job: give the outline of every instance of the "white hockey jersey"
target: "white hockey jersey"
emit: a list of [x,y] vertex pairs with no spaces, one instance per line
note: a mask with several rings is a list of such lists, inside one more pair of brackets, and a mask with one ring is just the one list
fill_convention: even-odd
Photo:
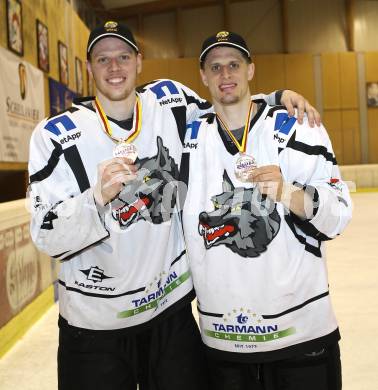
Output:
[[281,202],[276,203],[264,196],[250,183],[241,183],[234,174],[235,164],[239,156],[238,151],[213,114],[208,114],[200,120],[192,123],[186,135],[187,147],[182,159],[186,167],[190,164],[188,189],[183,215],[184,230],[191,269],[198,302],[202,338],[211,353],[243,360],[261,361],[281,358],[338,340],[339,336],[337,323],[330,302],[323,241],[335,237],[344,229],[351,217],[351,202],[347,186],[342,182],[329,138],[324,127],[310,128],[306,121],[302,126],[280,106],[271,107],[259,100],[259,108],[250,125],[246,154],[252,155],[257,161],[258,166],[279,165],[285,181],[301,186],[311,193],[315,201],[314,218],[304,221],[286,210]]
[[[115,144],[102,129],[90,98],[53,117],[44,120],[36,128],[31,138],[29,167],[32,209],[31,235],[38,248],[56,258],[63,260],[60,268],[59,281],[60,314],[73,326],[98,330],[126,328],[147,322],[184,297],[193,298],[193,287],[187,262],[181,224],[175,209],[176,188],[187,122],[208,111],[211,105],[197,96],[194,92],[177,82],[169,80],[158,80],[138,89],[142,109],[140,134],[133,142],[138,149],[139,177],[127,186],[100,217],[94,201],[92,188],[97,180],[97,166],[100,162],[111,158]],[[125,138],[125,130],[109,118],[114,136]]]

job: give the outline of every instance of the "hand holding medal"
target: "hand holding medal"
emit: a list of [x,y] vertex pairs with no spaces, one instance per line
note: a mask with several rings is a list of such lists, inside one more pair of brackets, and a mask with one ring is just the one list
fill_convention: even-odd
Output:
[[133,164],[129,164],[124,158],[118,157],[101,162],[98,166],[97,171],[97,182],[93,189],[94,193],[94,197],[98,205],[103,206],[115,199],[123,188],[126,183],[133,180],[137,177],[137,167]]
[[114,200],[123,188],[126,183],[133,180],[137,177],[137,168],[134,164],[138,156],[136,146],[131,143],[139,134],[141,130],[141,102],[137,94],[134,108],[133,125],[131,132],[128,138],[118,138],[113,135],[112,129],[99,101],[96,96],[94,103],[94,107],[100,123],[105,134],[111,138],[116,143],[113,149],[113,158],[103,162],[98,167],[98,181],[94,188],[94,196],[97,203],[102,206]]
[[291,185],[287,186],[284,181],[280,169],[278,165],[266,165],[255,169],[249,173],[248,177],[248,181],[256,184],[259,189],[262,195],[266,195],[271,199],[276,202],[281,201],[282,197],[290,198],[293,187],[296,191],[301,190],[298,188]]

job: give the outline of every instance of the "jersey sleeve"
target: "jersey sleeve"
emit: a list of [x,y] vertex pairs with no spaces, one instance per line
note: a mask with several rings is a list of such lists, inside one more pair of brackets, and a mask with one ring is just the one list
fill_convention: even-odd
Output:
[[268,105],[273,106],[277,105],[281,105],[280,100],[280,96],[282,96],[278,94],[277,91],[274,91],[267,95],[265,94],[259,93],[261,94],[252,95],[252,100],[264,100]]
[[46,130],[45,126],[47,122],[43,120],[34,131],[30,143],[29,176],[29,188],[31,215],[31,235],[34,242],[40,250],[55,258],[66,260],[78,252],[105,238],[109,235],[100,217],[95,204],[92,187],[81,191],[65,159],[64,151],[58,137]]
[[211,103],[206,100],[201,98],[196,92],[186,86],[182,84],[177,82],[178,86],[180,87],[185,98],[187,109],[187,122],[188,124],[199,119],[203,115],[208,113],[213,112],[213,107]]
[[331,239],[340,234],[346,227],[352,216],[352,204],[348,187],[342,180],[330,139],[325,128],[321,126],[317,128],[310,128],[306,119],[303,125],[299,125],[292,133],[286,145],[280,154],[280,166],[284,179],[304,189],[313,201],[313,212],[311,217],[304,221],[292,214],[290,214],[295,224],[306,234],[320,241]]

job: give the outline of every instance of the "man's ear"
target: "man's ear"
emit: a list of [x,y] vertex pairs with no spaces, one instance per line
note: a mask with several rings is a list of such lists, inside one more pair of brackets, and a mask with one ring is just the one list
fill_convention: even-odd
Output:
[[92,74],[91,64],[89,60],[86,60],[86,67],[88,71],[88,72],[91,76],[93,79],[93,72]]
[[137,74],[140,74],[142,70],[142,55],[143,54],[139,53],[137,55]]
[[248,71],[247,69],[248,75],[248,81],[251,81],[253,79],[254,75],[255,67],[254,63],[250,63],[249,65],[248,63]]
[[204,69],[200,69],[200,74],[203,84],[207,87],[208,87],[208,83],[207,78],[204,71],[202,70]]

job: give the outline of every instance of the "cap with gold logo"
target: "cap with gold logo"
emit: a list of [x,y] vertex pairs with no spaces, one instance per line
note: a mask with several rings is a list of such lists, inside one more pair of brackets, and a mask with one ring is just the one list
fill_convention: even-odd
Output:
[[240,50],[249,58],[251,58],[249,49],[244,39],[239,35],[235,33],[226,31],[221,31],[216,34],[209,37],[203,42],[201,53],[199,58],[202,63],[204,61],[206,56],[211,49],[217,46],[230,46]]
[[87,57],[89,58],[90,52],[98,41],[104,38],[111,37],[119,38],[127,43],[138,53],[139,49],[132,33],[129,28],[125,25],[114,21],[108,21],[102,25],[97,27],[91,32],[88,40],[87,49]]
[[229,35],[229,32],[225,31],[220,31],[222,32],[218,32],[216,35],[217,40],[219,41],[223,40],[227,40]]
[[117,31],[118,23],[114,21],[109,21],[104,24],[104,29],[107,31]]

